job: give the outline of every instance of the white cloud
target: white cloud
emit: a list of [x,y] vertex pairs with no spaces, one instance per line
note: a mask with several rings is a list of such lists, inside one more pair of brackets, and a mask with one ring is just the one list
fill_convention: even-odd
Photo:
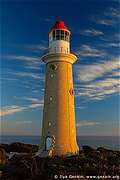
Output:
[[4,77],[0,77],[0,79],[2,82],[7,81],[16,81],[18,79],[14,78],[10,78]]
[[120,30],[116,31],[118,33],[114,33],[111,35],[109,35],[105,34],[107,35],[103,37],[102,35],[100,38],[100,39],[106,42],[113,43],[118,43],[119,45],[120,41],[120,33],[118,31]]
[[102,25],[108,26],[112,26],[116,24],[117,22],[115,20],[107,19],[96,19],[96,21],[95,22]]
[[29,108],[32,108],[43,107],[43,103],[36,103],[29,105]]
[[4,57],[4,58],[16,60],[25,61],[29,62],[33,61],[34,62],[39,60],[39,57],[23,56],[19,55],[7,55],[2,57]]
[[102,47],[106,49],[107,48],[112,48],[110,47],[117,48],[114,50],[118,50],[116,49],[120,47],[120,34],[119,33],[115,33],[114,35],[113,33],[111,37],[111,35],[107,35],[103,37],[104,36],[100,37],[100,41],[101,40],[105,42],[99,44],[99,47]]
[[[41,59],[40,54],[39,54],[38,58],[36,55],[35,57],[31,56],[14,55],[4,55],[0,58],[11,60],[11,61],[14,60],[18,62],[19,63],[25,63],[21,65],[24,67],[22,68],[33,70],[39,70],[39,72],[42,72],[42,64],[44,64]],[[35,48],[35,45],[32,46],[31,44],[29,48]],[[40,48],[39,45],[38,47]],[[37,46],[36,49],[37,51]]]
[[33,63],[29,63],[29,67],[27,63],[27,66],[24,66],[25,69],[36,70],[42,71],[40,66],[36,63],[35,66]]
[[32,90],[32,93],[38,94],[40,91],[35,89],[36,90]]
[[[43,75],[34,73],[24,72],[20,72],[16,73],[13,73],[17,76],[22,77],[26,77],[36,79],[44,79]],[[40,77],[40,75],[41,75],[41,76]]]
[[75,109],[86,109],[86,107],[84,106],[75,106]]
[[109,43],[108,42],[107,46],[112,47],[120,47],[120,44],[118,43],[111,43],[113,42]]
[[119,10],[112,7],[110,7],[107,11],[106,10],[104,14],[107,16],[111,17],[115,17],[119,18],[120,17],[120,13]]
[[109,79],[111,78],[107,79],[107,77],[105,80],[101,80],[97,82],[92,82],[86,85],[87,84],[82,85],[81,89],[80,87],[79,90],[77,92],[77,96],[82,96],[90,98],[92,100],[100,100],[104,98],[109,95],[117,93],[119,93],[120,89],[119,84],[120,86],[120,81],[117,79],[111,79],[113,78]]
[[26,109],[25,107],[15,106],[17,105],[13,105],[11,106],[6,106],[2,108],[0,112],[0,116],[12,115],[13,114],[19,112],[21,112]]
[[53,22],[53,20],[49,18],[40,18],[40,21],[47,22]]
[[33,109],[40,107],[43,107],[44,103],[44,101],[42,100],[40,100],[36,98],[23,97],[19,98],[21,97],[15,97],[19,99],[24,99],[29,101],[30,103],[27,105],[23,107],[17,106],[18,105],[5,106],[1,108],[0,112],[0,116],[4,116],[11,115],[18,112],[22,112],[22,111],[30,109],[30,108]]
[[108,61],[101,62],[103,63],[98,63],[86,65],[82,65],[78,66],[80,67],[76,66],[77,74],[76,72],[77,78],[78,79],[81,81],[86,82],[94,80],[99,77],[103,76],[105,74],[110,72],[110,74],[113,70],[117,70],[120,66],[120,59],[119,57],[112,60]]
[[30,97],[25,97],[21,98],[31,102],[32,103],[36,103],[40,101],[39,99]]
[[107,26],[114,26],[114,25],[119,23],[119,19],[116,19],[120,17],[120,13],[119,8],[116,8],[116,9],[112,7],[108,7],[110,8],[105,9],[105,11],[100,15],[93,16],[92,19],[95,23]]
[[32,108],[43,107],[44,103],[44,100],[41,100],[37,98],[28,97],[24,97],[21,99],[24,99],[30,102],[32,104],[27,107]]
[[85,126],[90,126],[101,125],[101,123],[100,122],[88,121],[81,121],[77,123],[76,122],[76,127],[79,128]]
[[76,53],[78,56],[89,57],[103,57],[107,54],[106,53],[102,51],[88,45],[82,45],[76,52]]
[[119,58],[109,61],[106,61],[106,62],[89,65],[81,65],[78,71],[78,66],[76,69],[76,74],[78,82],[77,83],[81,82],[80,83],[80,86],[77,85],[75,89],[75,92],[76,96],[81,96],[89,98],[86,100],[100,100],[108,96],[109,95],[115,94],[120,92],[120,86],[119,71],[120,63]]
[[47,44],[47,42],[43,42],[45,43],[37,44],[32,44],[28,45],[30,44],[26,45],[28,44],[24,45],[24,47],[31,50],[32,51],[40,53],[44,53],[44,51],[46,51],[48,49]]
[[88,29],[84,30],[80,32],[82,35],[91,36],[99,36],[105,34],[103,32],[98,30],[92,29]]
[[39,44],[37,45],[33,45],[29,46],[30,48],[34,50],[38,50],[42,51],[47,50],[47,46]]

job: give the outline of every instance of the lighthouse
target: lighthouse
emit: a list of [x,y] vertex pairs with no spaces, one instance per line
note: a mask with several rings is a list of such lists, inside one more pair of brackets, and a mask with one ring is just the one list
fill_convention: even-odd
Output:
[[42,129],[42,134],[41,138],[40,147],[41,156],[52,156],[57,155],[59,156],[72,154],[76,154],[79,150],[76,139],[75,113],[74,106],[74,90],[73,83],[72,68],[72,64],[76,62],[77,58],[75,54],[71,53],[70,48],[70,31],[62,20],[58,20],[51,29],[49,33],[49,45],[48,52],[42,57],[42,61],[46,64],[45,85],[44,102],[43,114]]

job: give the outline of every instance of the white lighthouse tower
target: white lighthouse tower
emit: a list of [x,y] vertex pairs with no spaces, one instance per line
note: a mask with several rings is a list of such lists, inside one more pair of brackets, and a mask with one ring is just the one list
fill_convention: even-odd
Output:
[[75,114],[74,109],[74,90],[73,85],[72,68],[72,64],[78,59],[74,54],[70,52],[70,32],[68,28],[67,28],[62,20],[58,20],[55,24],[51,29],[49,33],[49,47],[48,51],[42,58],[43,62],[46,63],[46,74],[45,85],[44,104],[43,115],[42,134],[40,148],[41,155],[47,156],[60,155],[58,156],[69,154],[74,154],[78,152],[78,146],[76,140]]

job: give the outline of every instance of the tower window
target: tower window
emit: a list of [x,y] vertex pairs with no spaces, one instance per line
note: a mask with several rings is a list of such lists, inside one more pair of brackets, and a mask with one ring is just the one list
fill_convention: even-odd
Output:
[[74,90],[71,88],[69,91],[69,92],[72,96],[74,94]]
[[54,76],[53,74],[50,75],[52,79]]
[[51,126],[51,122],[49,122],[48,125]]
[[57,69],[57,65],[51,64],[50,67],[52,70],[56,70]]
[[53,99],[51,95],[50,97],[50,101],[54,100]]
[[45,148],[46,150],[50,150],[52,146],[53,142],[53,138],[51,136],[47,136],[45,140]]

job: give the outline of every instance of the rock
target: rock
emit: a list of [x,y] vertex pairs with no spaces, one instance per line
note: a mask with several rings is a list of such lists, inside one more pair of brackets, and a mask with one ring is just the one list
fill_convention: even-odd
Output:
[[97,151],[109,153],[109,152],[113,153],[118,151],[108,149],[103,147],[99,147],[98,146]]
[[93,147],[87,146],[83,146],[82,148],[85,154],[92,152],[96,151],[94,150],[96,149],[91,148]]
[[101,175],[112,175],[110,176],[119,175],[120,173],[120,152],[118,151],[108,150],[99,148],[96,150],[90,147],[86,146],[79,153],[79,155],[66,156],[62,157],[55,156],[50,158],[51,157],[44,157],[34,156],[33,158],[32,154],[24,155],[23,154],[19,155],[14,155],[8,162],[4,167],[3,170],[2,180],[29,180],[46,179],[53,180],[55,174],[60,175],[60,174],[65,175],[74,174],[72,175],[78,174],[84,176],[89,175],[87,176],[94,175],[94,176]]
[[38,145],[34,145],[21,143],[19,142],[14,142],[16,143],[12,143],[8,145],[9,144],[4,144],[0,145],[0,147],[2,147],[5,151],[9,153],[10,152],[26,153],[34,153],[38,151]]
[[11,159],[5,167],[4,166],[3,173],[3,177],[1,178],[6,179],[6,177],[9,177],[9,179],[23,180],[28,178],[29,180],[31,177],[30,178],[31,174],[31,170],[32,162],[32,158],[31,156],[27,156],[26,154],[26,156],[14,155],[13,159],[12,157]]

